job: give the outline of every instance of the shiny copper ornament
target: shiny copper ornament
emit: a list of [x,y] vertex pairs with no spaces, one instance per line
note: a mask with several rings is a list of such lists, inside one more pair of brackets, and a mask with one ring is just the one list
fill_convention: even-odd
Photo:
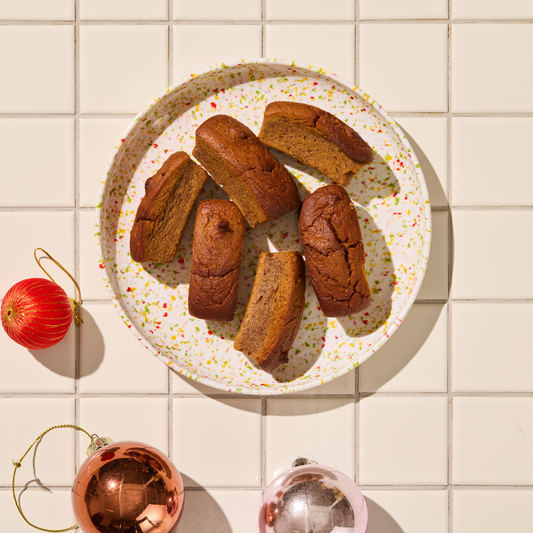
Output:
[[72,500],[75,517],[83,533],[171,533],[177,526],[183,506],[184,496],[183,484],[179,472],[169,459],[160,451],[146,444],[128,441],[106,444],[106,439],[96,441],[98,448],[81,466],[75,479],[72,490]]
[[297,459],[291,469],[274,480],[264,493],[259,514],[259,533],[366,533],[368,524],[368,514],[365,500],[355,483],[345,475],[335,469],[314,463],[306,459]]

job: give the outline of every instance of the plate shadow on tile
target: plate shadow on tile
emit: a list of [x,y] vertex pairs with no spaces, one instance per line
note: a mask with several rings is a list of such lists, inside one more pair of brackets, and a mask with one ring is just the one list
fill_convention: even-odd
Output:
[[[366,396],[370,396],[377,392],[446,392],[446,342],[445,338],[446,324],[446,304],[437,304],[415,303],[395,333],[369,360],[364,362],[357,370],[359,374],[359,390]],[[412,360],[417,358],[413,368]],[[444,338],[444,347],[440,349]]]
[[368,529],[367,533],[404,533],[404,531],[389,513],[379,505],[367,496],[365,496],[365,499],[368,511]]

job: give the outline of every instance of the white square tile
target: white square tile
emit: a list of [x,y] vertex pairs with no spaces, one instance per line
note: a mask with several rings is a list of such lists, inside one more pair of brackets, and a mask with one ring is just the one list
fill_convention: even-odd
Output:
[[405,398],[395,397],[369,397],[361,399],[360,410],[360,483],[366,485],[446,485],[448,477],[447,468],[447,434],[448,402],[446,397]]
[[0,50],[9,50],[9,53],[0,53],[0,69],[3,81],[0,85],[0,113],[74,113],[75,93],[74,26],[70,25],[55,26],[49,25],[33,26],[29,25],[17,26],[0,26]]
[[[238,62],[244,59],[261,58],[261,26],[232,25],[174,25],[173,30],[174,35],[173,58],[173,83],[175,84],[194,73],[200,72],[221,63]],[[197,47],[191,55],[191,44],[195,42],[216,43],[216,46]]]
[[[17,498],[20,494],[20,505],[27,519],[36,525],[45,528],[60,529],[68,527],[76,523],[72,510],[70,490],[58,490],[42,489],[33,491],[17,492]],[[14,503],[11,490],[0,491],[0,509],[2,509],[2,526],[4,531],[20,533],[34,533],[35,529],[24,522]]]
[[181,20],[261,20],[261,0],[227,0],[223,2],[215,0],[196,0],[192,2],[189,0],[174,0],[174,20]]
[[266,0],[266,20],[319,20],[317,21],[327,20],[346,21],[355,20],[355,2],[352,0],[335,0],[328,2],[321,0],[292,0],[288,2],[285,0]]
[[444,211],[432,211],[432,237],[430,255],[427,269],[417,299],[448,299],[448,212]]
[[504,2],[497,0],[450,0],[452,16],[455,19],[529,19],[533,18],[533,3],[529,0],[511,0]]
[[452,322],[452,391],[463,392],[533,392],[533,340],[530,335],[525,335],[533,321],[533,306],[526,304],[463,304],[457,303],[453,305]]
[[132,121],[133,119],[80,119],[80,207],[92,207],[96,206],[105,176],[106,165],[114,150],[120,142],[121,136]]
[[458,299],[524,299],[533,297],[533,281],[525,267],[533,263],[533,213],[525,211],[453,211],[453,224],[454,258],[452,278],[452,296]]
[[399,2],[396,0],[360,0],[360,16],[361,20],[374,19],[387,19],[391,20],[398,19],[448,19],[448,0],[403,0]]
[[[360,86],[388,111],[447,112],[447,24],[372,24],[361,26],[360,53]],[[407,65],[405,58],[409,58]]]
[[83,323],[80,328],[80,374],[79,389],[81,393],[166,393],[168,389],[168,371],[166,366],[154,356],[134,337],[112,305],[85,304],[82,313]]
[[448,155],[447,134],[447,118],[406,118],[402,117],[398,121],[418,159],[428,188],[431,205],[440,207],[448,205],[447,194],[447,176],[448,170],[447,159]]
[[258,511],[260,506],[261,496],[261,491],[234,491],[198,490],[192,491],[185,492],[185,504],[176,533],[208,533],[212,532],[225,533],[249,533],[257,530]]
[[80,214],[80,263],[79,265],[80,277],[79,281],[82,288],[84,301],[91,300],[110,300],[110,296],[107,290],[103,280],[102,270],[98,261],[97,249],[95,237],[96,228],[95,211],[82,211]]
[[415,490],[368,490],[363,492],[366,500],[369,517],[368,533],[448,533],[448,492],[440,490],[425,491]]
[[0,0],[0,19],[5,20],[52,20],[71,21],[75,20],[75,0],[18,0],[14,2],[11,0]]
[[[110,437],[116,442],[129,440],[147,443],[168,455],[168,398],[87,398],[81,397],[80,402],[79,413],[81,426],[91,434],[95,433],[102,437]],[[85,440],[80,447],[80,460],[85,461]]]
[[[16,398],[0,398],[0,424],[6,435],[12,435],[16,438],[5,438],[2,444],[2,455],[3,459],[0,463],[0,485],[11,486],[13,474],[12,460],[19,461],[28,448],[40,434],[52,426],[63,424],[75,424],[75,399],[65,398]],[[35,479],[39,479],[44,486],[71,486],[75,475],[75,459],[74,454],[75,430],[64,428],[52,431],[43,438],[36,450],[34,446],[17,471],[16,486],[23,487],[27,483],[35,487]]]
[[[0,237],[0,243],[1,249],[9,251],[10,260],[3,261],[0,265],[0,296],[4,296],[8,289],[21,280],[28,278],[46,278],[46,276],[36,263],[33,256],[34,248],[41,247],[48,252],[67,270],[74,276],[74,214],[70,212],[0,212],[0,227],[9,229],[9,231],[3,231]],[[54,279],[65,291],[69,296],[74,297],[76,292],[73,282],[52,263],[45,258],[41,263],[50,273]]]
[[267,424],[266,441],[267,484],[290,468],[295,459],[301,456],[338,469],[353,479],[355,472],[354,460],[355,450],[355,434],[354,430],[355,406],[353,399],[318,398],[292,399],[267,399]]
[[127,25],[125,26],[80,26],[80,101],[81,113],[137,113],[155,97],[168,87],[168,26]]
[[7,207],[75,207],[74,190],[74,168],[75,164],[74,119],[46,119],[0,119],[0,159],[2,163],[2,174],[0,180],[2,187],[2,194],[0,198],[0,205]]
[[[0,393],[75,393],[75,326],[73,321],[65,337],[54,346],[43,350],[29,350],[17,344],[2,332],[0,338]],[[21,376],[15,380],[14,376]]]
[[455,490],[453,494],[453,533],[471,533],[475,531],[483,531],[483,533],[499,533],[503,531],[511,531],[515,533],[530,533],[533,520],[533,490]]
[[168,20],[168,0],[80,0],[80,20]]
[[261,399],[224,399],[216,400],[209,398],[179,398],[173,400],[173,460],[182,474],[185,486],[259,487],[261,482]]
[[533,457],[531,453],[533,442],[533,398],[485,397],[455,397],[453,401],[453,483],[457,485],[533,485]]
[[[529,154],[533,141],[533,118],[476,118],[452,118],[453,190],[453,205],[464,206],[472,206],[533,205],[533,169],[524,164],[523,156]],[[496,148],[501,157],[479,157]]]
[[353,83],[355,74],[355,26],[337,25],[266,25],[266,55],[270,58],[294,60],[328,70],[340,76]]
[[[533,27],[529,24],[453,24],[451,35],[452,43],[451,111],[456,112],[533,112]],[[498,79],[497,85],[493,84],[496,71]],[[518,51],[520,51],[520,60],[516,60]]]
[[447,392],[447,306],[440,304],[415,304],[399,328],[382,348],[359,368],[359,390],[363,392]]

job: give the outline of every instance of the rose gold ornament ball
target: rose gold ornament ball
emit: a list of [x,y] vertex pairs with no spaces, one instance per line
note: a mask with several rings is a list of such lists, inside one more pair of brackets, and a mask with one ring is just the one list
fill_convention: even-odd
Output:
[[183,484],[179,472],[169,459],[159,450],[143,443],[125,441],[105,445],[87,458],[80,468],[74,482],[72,489],[72,502],[77,523],[84,533],[169,533],[176,529],[183,506],[184,496]]

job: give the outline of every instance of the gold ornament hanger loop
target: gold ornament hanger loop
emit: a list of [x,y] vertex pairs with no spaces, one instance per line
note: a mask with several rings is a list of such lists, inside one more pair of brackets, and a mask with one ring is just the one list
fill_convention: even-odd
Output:
[[14,468],[12,483],[12,491],[15,504],[20,514],[27,524],[36,529],[51,533],[62,533],[73,529],[77,527],[77,524],[64,529],[58,529],[54,530],[50,529],[45,529],[37,526],[28,521],[18,503],[15,491],[15,480],[17,469],[21,467],[22,462],[34,445],[42,439],[46,434],[54,429],[63,428],[70,428],[78,430],[86,434],[91,440],[92,443],[94,440],[93,436],[83,429],[75,425],[65,424],[67,425],[59,425],[51,427],[45,431],[38,437],[34,441],[19,461],[12,461]]
[[78,284],[71,274],[56,260],[51,256],[48,252],[41,248],[36,248],[34,251],[34,257],[38,265],[53,283],[57,283],[44,268],[41,264],[40,260],[37,256],[37,251],[41,251],[52,261],[64,272],[65,272],[75,285],[78,293],[78,298],[77,300],[69,298],[73,307],[74,316],[76,325],[79,326],[83,321],[80,315],[80,309],[82,302],[82,297],[80,289]]

